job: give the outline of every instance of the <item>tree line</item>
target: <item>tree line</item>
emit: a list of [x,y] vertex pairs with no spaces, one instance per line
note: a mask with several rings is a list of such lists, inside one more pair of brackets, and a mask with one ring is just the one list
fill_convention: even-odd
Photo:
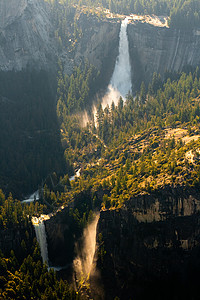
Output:
[[[87,6],[91,8],[93,7],[95,8],[100,7],[109,9],[112,13],[129,14],[139,14],[143,15],[148,14],[152,14],[170,16],[170,20],[169,23],[170,27],[175,28],[186,30],[200,27],[200,18],[199,14],[200,8],[200,4],[198,0],[178,0],[174,1],[170,0],[97,0],[93,1],[89,0],[79,0],[78,2],[74,0],[65,0],[59,3],[59,1],[55,0],[49,0],[51,4],[55,8],[64,7],[69,11],[71,7],[75,6],[78,7]],[[63,29],[63,26],[58,27]],[[59,15],[64,14],[60,12]]]

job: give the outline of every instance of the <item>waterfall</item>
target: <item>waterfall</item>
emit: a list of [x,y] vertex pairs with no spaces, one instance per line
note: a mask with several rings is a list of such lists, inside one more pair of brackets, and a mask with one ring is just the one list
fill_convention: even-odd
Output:
[[20,202],[23,203],[28,203],[36,201],[40,200],[39,199],[39,190],[38,190],[35,192],[26,199]]
[[44,264],[46,262],[48,266],[48,258],[47,241],[45,227],[44,220],[47,219],[47,216],[43,215],[42,214],[39,218],[35,217],[32,218],[32,223],[34,227],[36,233],[36,237],[39,244],[42,258]]
[[[61,206],[54,212],[50,213],[47,215],[42,214],[38,217],[32,217],[32,223],[34,227],[36,235],[37,240],[39,244],[42,258],[44,264],[46,262],[49,267],[48,254],[48,250],[46,233],[44,221],[49,219],[57,214],[57,213],[62,211],[65,207],[66,206]],[[62,269],[62,267],[56,266],[50,266],[49,269],[52,268],[56,271],[58,271]],[[80,174],[81,169],[80,169],[76,172],[75,176],[79,178]],[[71,180],[73,180],[72,177]]]
[[69,178],[69,181],[75,180],[76,176],[77,178],[80,177],[81,168],[77,170],[75,174],[76,175],[74,175]]
[[116,62],[113,74],[111,79],[111,83],[110,83],[113,88],[118,91],[123,98],[127,95],[129,91],[131,91],[132,86],[131,79],[131,70],[129,52],[129,46],[127,32],[128,18],[124,18],[126,19],[122,21],[119,40],[119,55],[116,61]]
[[91,272],[95,266],[94,265],[94,259],[96,247],[96,234],[97,226],[99,218],[99,213],[95,218],[93,222],[86,227],[83,234],[83,245],[82,249],[78,250],[77,248],[78,255],[73,262],[74,268],[75,273],[78,284],[85,284],[89,278]]
[[125,100],[126,95],[132,90],[131,75],[131,70],[129,52],[129,47],[127,31],[127,27],[129,18],[127,16],[122,22],[119,37],[119,54],[116,60],[114,71],[109,85],[108,87],[108,91],[104,97],[102,101],[102,107],[105,108],[108,104],[110,107],[113,101],[117,106],[120,96]]

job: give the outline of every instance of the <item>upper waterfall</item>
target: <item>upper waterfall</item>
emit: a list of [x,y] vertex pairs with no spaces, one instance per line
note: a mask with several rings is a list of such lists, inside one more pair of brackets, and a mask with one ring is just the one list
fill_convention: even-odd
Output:
[[129,18],[127,16],[122,22],[119,37],[119,54],[116,60],[114,71],[109,85],[108,87],[108,91],[104,97],[102,101],[102,107],[105,108],[108,104],[109,106],[114,102],[116,106],[120,97],[121,96],[124,100],[126,96],[132,90],[131,75],[131,69],[129,51],[129,47],[127,31],[127,27]]
[[126,18],[122,21],[121,26],[119,42],[119,55],[116,61],[116,62],[113,74],[110,83],[112,87],[118,91],[123,98],[128,94],[132,87],[131,78],[131,70],[129,52],[129,46],[127,32],[128,18]]

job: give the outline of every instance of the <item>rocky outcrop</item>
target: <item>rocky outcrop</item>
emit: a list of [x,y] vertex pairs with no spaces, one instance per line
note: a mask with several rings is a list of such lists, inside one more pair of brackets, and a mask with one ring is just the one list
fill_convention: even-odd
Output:
[[118,44],[119,46],[119,40],[120,22],[115,20],[111,21],[101,20],[95,17],[89,16],[82,14],[79,19],[78,22],[82,32],[82,36],[78,44],[75,54],[74,59],[77,65],[82,59],[87,60],[99,70],[101,79],[105,82],[106,86],[108,84],[111,78],[114,68],[116,59],[119,53]]
[[64,209],[49,220],[45,221],[45,225],[47,238],[48,250],[49,264],[55,266],[61,266],[63,267],[67,265],[72,264],[74,257],[74,249],[76,240],[74,231],[78,232],[77,231],[76,224],[73,224],[73,220],[72,216],[70,216],[68,207]]
[[175,188],[168,186],[166,186],[160,190],[156,191],[155,193],[149,194],[140,195],[134,198],[127,202],[124,209],[129,210],[138,222],[145,222],[164,221],[168,219],[168,218],[184,216],[190,216],[197,213],[200,213],[200,195],[196,189],[184,188],[180,186]]
[[133,24],[129,24],[128,28],[128,32],[132,70],[133,82],[137,88],[142,80],[149,82],[154,72],[159,73],[163,76],[166,71],[174,71],[178,72],[183,70],[185,67],[190,66],[195,67],[200,65],[200,31],[196,30],[190,31],[183,31],[179,30],[153,26],[153,25],[137,22]]
[[47,3],[43,0],[12,0],[10,1],[2,0],[0,4],[0,70],[6,71],[9,70],[21,70],[29,66],[38,69],[49,69],[56,65],[59,54],[63,60],[65,65],[64,68],[67,73],[71,73],[74,65],[78,65],[83,59],[88,61],[100,70],[108,70],[110,65],[113,70],[116,57],[118,53],[118,39],[120,23],[101,21],[95,17],[89,17],[83,13],[78,20],[78,26],[81,28],[82,36],[73,55],[68,53],[66,49],[58,50],[59,46],[54,37],[55,28],[53,26],[50,9]]
[[75,65],[79,65],[83,60],[87,60],[92,64],[100,71],[101,75],[99,80],[107,83],[110,79],[113,71],[116,58],[118,54],[118,47],[120,23],[116,21],[111,22],[101,20],[96,17],[87,15],[82,13],[77,21],[78,26],[82,32],[81,36],[78,40],[73,51],[68,48],[61,49],[55,37],[55,33],[56,29],[53,25],[53,18],[48,3],[43,0],[12,0],[10,1],[2,0],[0,4],[0,70],[3,71],[13,70],[18,71],[29,67],[38,70],[42,69],[47,70],[55,70],[59,56],[64,64],[64,71],[70,76]]
[[56,57],[56,47],[54,37],[54,30],[50,18],[50,12],[47,3],[42,0],[9,0],[11,1],[3,0],[0,3],[0,70],[4,71],[13,70],[21,70],[29,66],[36,69],[50,69],[57,62]]
[[[137,223],[133,216],[127,212],[121,210],[118,212],[102,212],[99,225],[99,234],[102,234],[99,251],[100,255],[97,264],[98,269],[101,273],[101,277],[104,285],[105,299],[114,299],[115,295],[122,299],[130,299],[131,296],[135,299],[145,299],[148,295],[151,299],[154,295],[156,299],[169,299],[171,294],[175,295],[174,299],[186,299],[184,293],[188,291],[183,287],[187,285],[188,289],[191,289],[192,281],[199,273],[196,267],[200,265],[199,257],[200,245],[200,241],[199,236],[200,232],[199,228],[200,216],[196,215],[192,217],[179,217],[165,221],[149,223]],[[174,286],[176,286],[176,290],[174,292]],[[167,293],[163,295],[163,290]],[[191,295],[195,294],[192,290]],[[188,273],[191,277],[190,279]]]
[[100,271],[105,293],[104,299],[114,299],[115,295],[122,299],[145,299],[148,297],[155,299],[169,299],[173,293],[175,299],[187,299],[188,296],[194,297],[197,290],[194,286],[195,278],[198,278],[200,261],[199,257],[200,245],[200,230],[199,226],[200,220],[199,206],[200,202],[199,194],[193,190],[186,192],[173,189],[169,189],[157,195],[149,195],[137,197],[121,209],[115,210],[102,211],[99,219],[97,239],[98,243],[98,257],[97,266]]

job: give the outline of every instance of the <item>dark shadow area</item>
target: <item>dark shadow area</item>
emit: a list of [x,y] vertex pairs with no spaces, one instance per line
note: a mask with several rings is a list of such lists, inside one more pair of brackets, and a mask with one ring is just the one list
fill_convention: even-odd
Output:
[[61,144],[59,126],[56,113],[56,87],[57,83],[55,74],[51,74],[45,71],[36,71],[27,69],[19,72],[12,71],[6,72],[0,72],[0,171],[0,187],[5,193],[12,192],[15,197],[21,197],[34,191],[46,177],[50,172],[56,172],[58,175],[63,173],[65,166]]
[[180,188],[164,190],[156,195],[149,195],[141,196],[132,200],[126,208],[113,211],[102,211],[100,217],[97,239],[99,244],[97,266],[100,271],[105,292],[105,299],[113,299],[117,296],[121,299],[136,299],[140,300],[147,299],[199,299],[198,292],[198,281],[200,274],[200,260],[199,256],[200,250],[199,230],[200,215],[197,209],[199,202],[199,195],[197,190],[191,189],[186,192]]

